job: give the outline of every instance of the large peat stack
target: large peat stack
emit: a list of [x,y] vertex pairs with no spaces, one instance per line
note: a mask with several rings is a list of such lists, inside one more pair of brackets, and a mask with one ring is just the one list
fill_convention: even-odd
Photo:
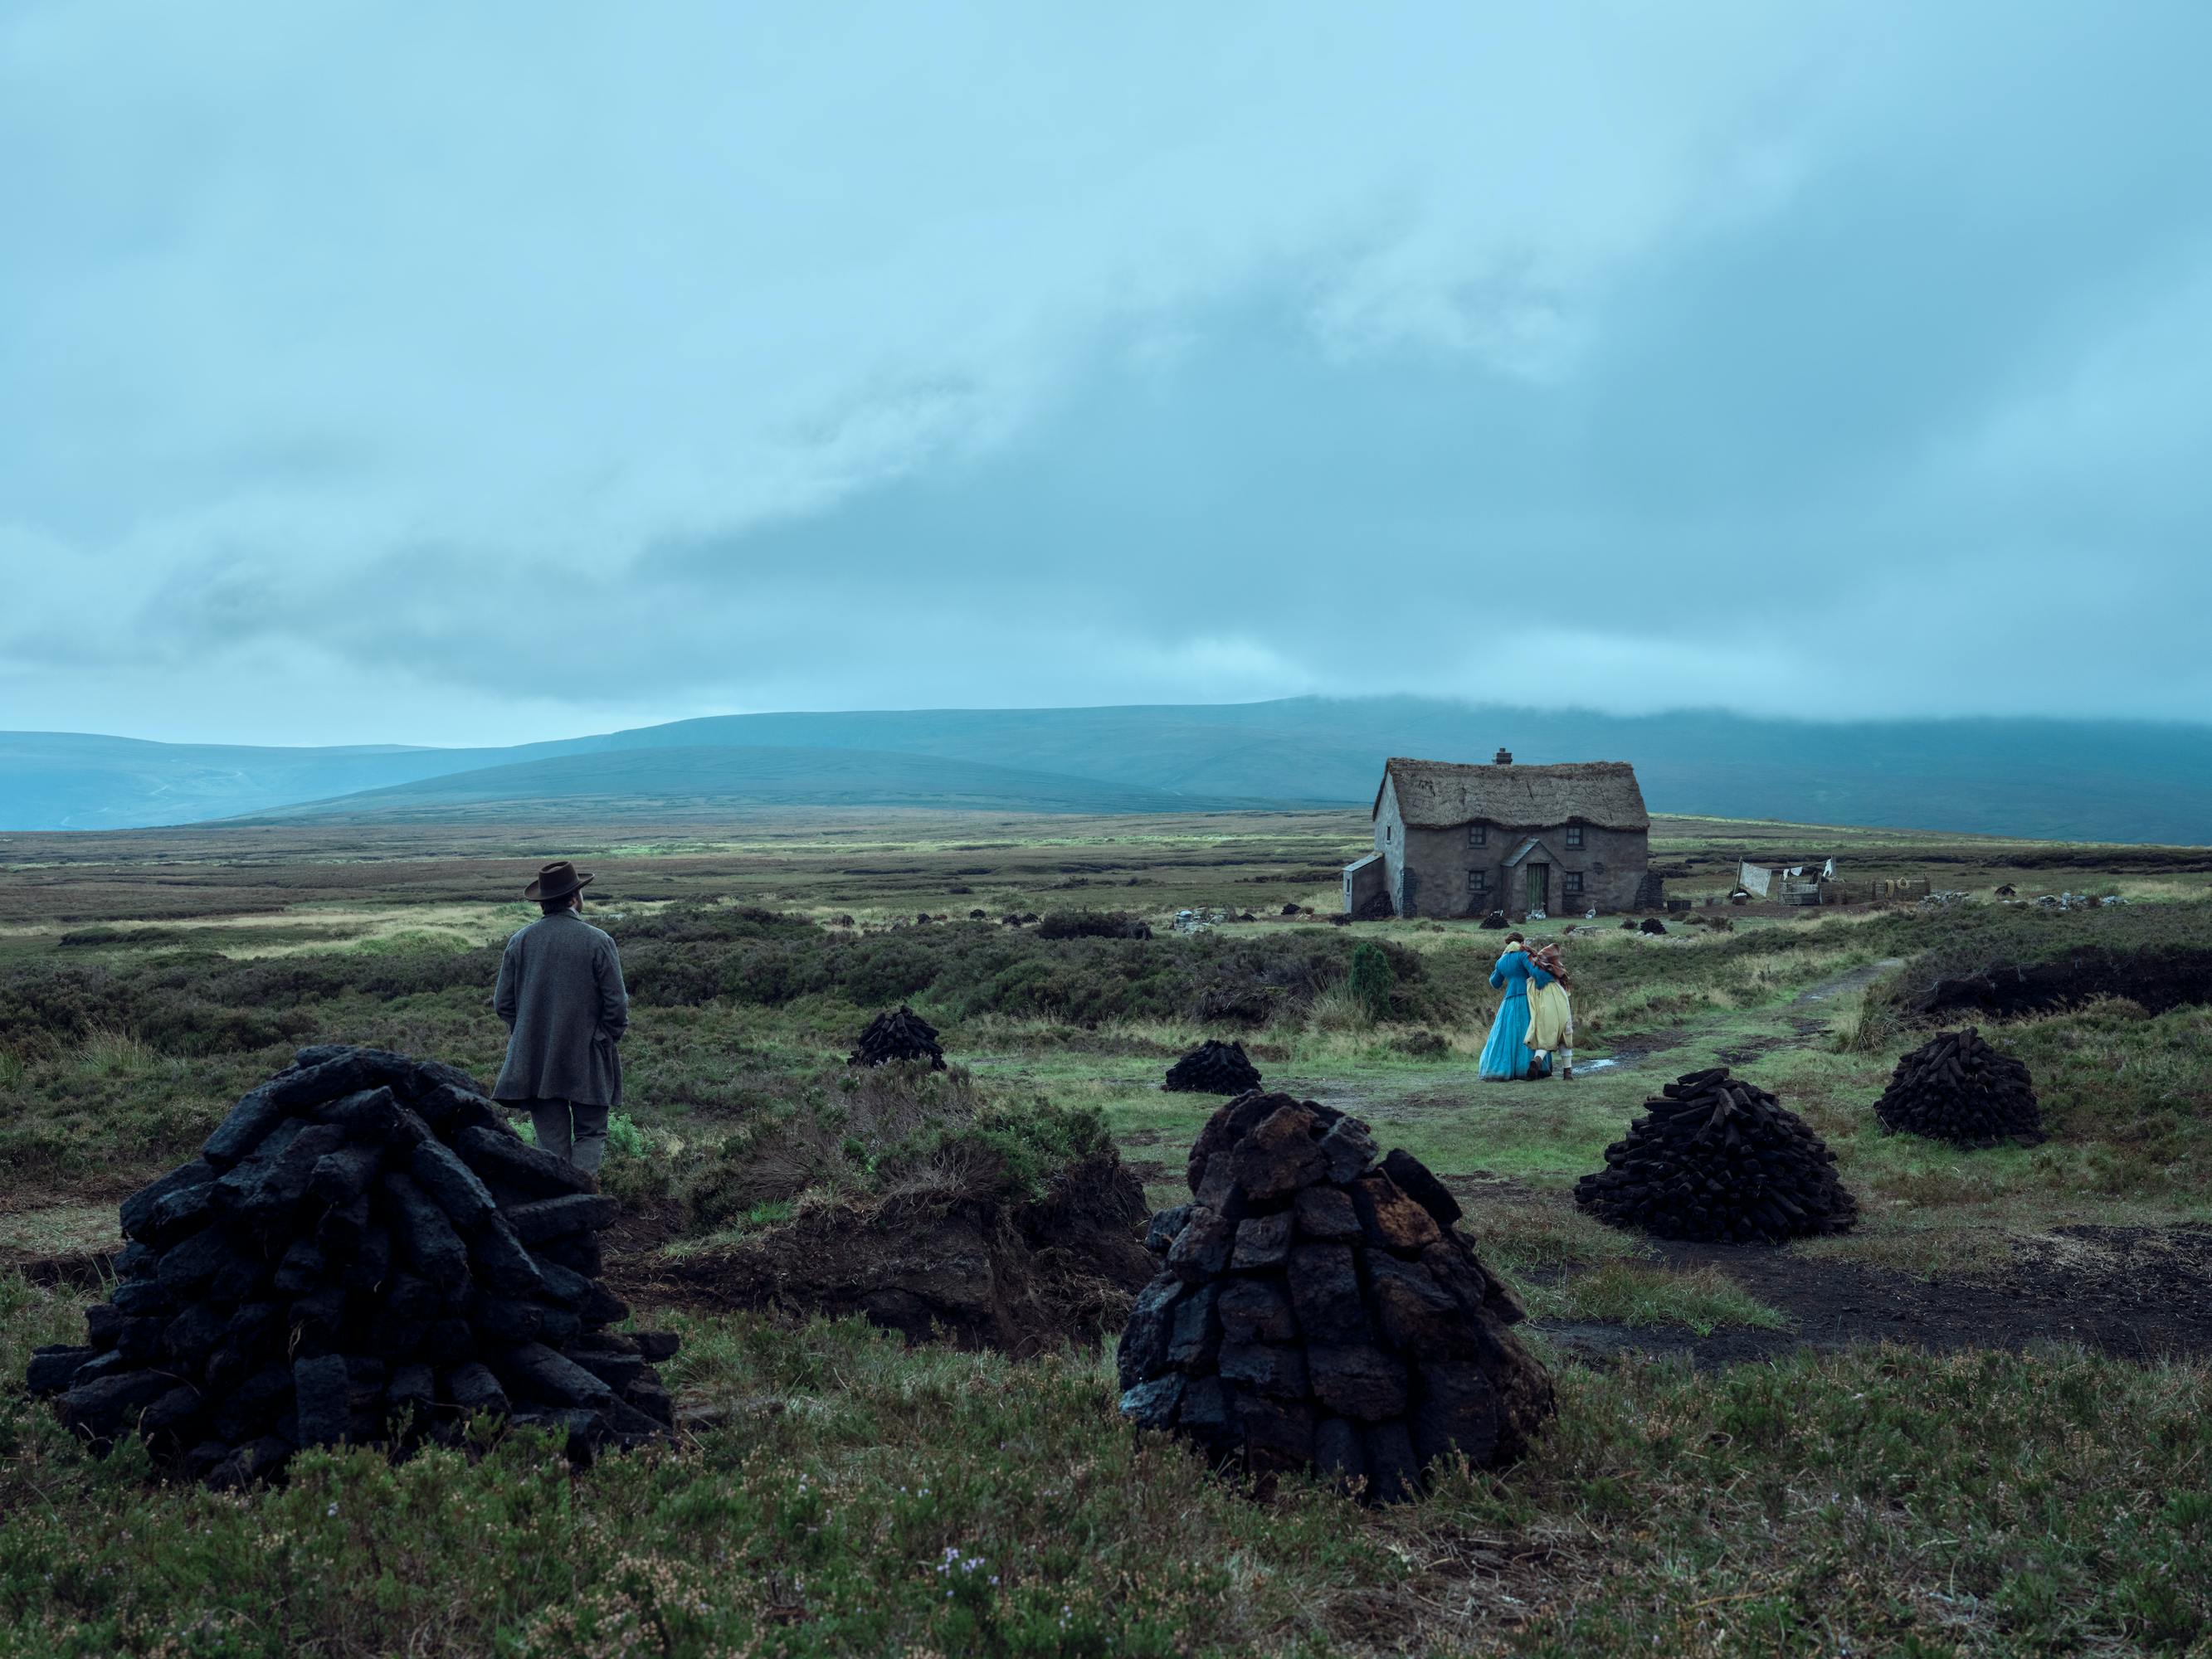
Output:
[[1209,1039],[1183,1054],[1169,1068],[1163,1086],[1165,1091],[1237,1096],[1261,1087],[1261,1077],[1238,1042],[1224,1042]]
[[1375,1143],[1362,1122],[1325,1106],[1255,1091],[1221,1107],[1205,1127],[1188,1159],[1193,1202],[1156,1217],[1148,1241],[1164,1252],[1164,1271],[1140,1293],[1120,1344],[1121,1410],[1142,1425],[1175,1429],[1214,1456],[1261,1472],[1312,1467],[1386,1502],[1418,1495],[1425,1466],[1457,1450],[1480,1466],[1515,1457],[1553,1405],[1549,1376],[1507,1329],[1524,1311],[1453,1226],[1461,1210],[1439,1181],[1402,1150],[1376,1164]]
[[1899,1060],[1887,1088],[1875,1105],[1876,1115],[1886,1128],[1944,1140],[1961,1146],[1990,1147],[2008,1139],[2029,1146],[2045,1139],[2029,1069],[2019,1060],[1997,1051],[1981,1038],[1976,1027],[1942,1034]]
[[480,1413],[568,1431],[572,1454],[586,1459],[606,1443],[641,1443],[672,1424],[672,1408],[651,1364],[674,1352],[674,1336],[608,1331],[629,1310],[600,1284],[598,1235],[614,1209],[588,1176],[521,1141],[460,1071],[380,1050],[330,1045],[301,1049],[294,1063],[240,1099],[195,1158],[124,1201],[117,1283],[108,1300],[87,1309],[88,1345],[38,1349],[26,1378],[33,1394],[55,1396],[61,1421],[101,1450],[135,1431],[161,1456],[219,1486],[272,1477],[300,1448],[345,1442],[407,1445],[420,1438],[451,1440]]
[[1721,1067],[1686,1075],[1644,1103],[1646,1115],[1633,1121],[1627,1137],[1606,1149],[1607,1170],[1583,1177],[1575,1188],[1576,1202],[1606,1221],[1669,1238],[1746,1242],[1844,1231],[1856,1220],[1856,1203],[1838,1182],[1832,1154],[1800,1118],[1781,1107],[1773,1096]]
[[848,1066],[874,1066],[897,1061],[927,1060],[933,1069],[945,1070],[945,1060],[936,1029],[903,1004],[895,1010],[878,1015],[865,1029],[853,1054],[848,1058]]

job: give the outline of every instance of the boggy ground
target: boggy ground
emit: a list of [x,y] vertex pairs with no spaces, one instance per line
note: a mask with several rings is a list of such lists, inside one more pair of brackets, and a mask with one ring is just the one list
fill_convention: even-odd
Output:
[[[2050,1343],[2075,1344],[2115,1357],[2142,1362],[2212,1356],[2212,1230],[2081,1226],[2007,1239],[2011,1259],[1974,1279],[1930,1280],[1859,1261],[1765,1248],[1660,1241],[1651,1253],[1671,1273],[1717,1272],[1788,1322],[1787,1329],[1723,1328],[1701,1335],[1689,1328],[1554,1319],[1535,1326],[1563,1357],[1602,1363],[1624,1355],[1685,1355],[1700,1368],[1771,1358],[1796,1347],[1837,1350],[1863,1343],[1899,1343],[1931,1350],[1994,1349],[2020,1351]],[[1565,1269],[1547,1280],[1556,1287],[1573,1272]]]
[[[1298,1653],[2194,1652],[2212,1639],[2212,1376],[2200,1322],[2212,1206],[2212,1012],[2108,997],[1984,1028],[2034,1069],[2050,1141],[1972,1154],[1881,1134],[1869,1109],[1898,1054],[1919,1042],[1912,994],[1988,963],[2202,943],[2209,917],[2188,859],[2114,863],[2106,881],[2131,905],[2059,915],[1997,907],[1741,920],[1732,933],[1577,934],[1569,946],[1590,1069],[1574,1085],[1475,1085],[1494,936],[1432,921],[1338,928],[1273,915],[1285,902],[1325,906],[1354,826],[1319,820],[1070,825],[836,825],[610,843],[604,921],[634,968],[629,1104],[607,1172],[629,1208],[614,1258],[641,1312],[686,1337],[668,1380],[693,1414],[680,1445],[576,1474],[537,1437],[388,1468],[368,1449],[307,1456],[289,1489],[230,1498],[151,1485],[131,1453],[94,1462],[27,1401],[0,1399],[0,1652]],[[1560,1415],[1520,1467],[1449,1480],[1421,1504],[1368,1514],[1299,1480],[1255,1493],[1114,1419],[1109,1351],[1054,1347],[1031,1358],[903,1340],[857,1322],[738,1311],[676,1287],[680,1253],[744,1245],[823,1206],[960,1191],[981,1172],[1021,1190],[1109,1133],[1162,1203],[1212,1103],[1158,1089],[1173,1056],[1204,1036],[1239,1036],[1274,1087],[1352,1107],[1452,1181],[1486,1261],[1521,1284],[1559,1380]],[[77,1328],[71,1285],[111,1237],[114,1199],[196,1143],[223,1105],[300,1042],[343,1037],[437,1053],[488,1073],[501,1035],[486,1007],[493,948],[527,912],[485,895],[543,849],[508,831],[474,846],[394,840],[270,848],[215,839],[41,845],[0,891],[0,1247],[42,1273],[0,1273],[0,1370]],[[1853,1236],[1762,1251],[1663,1245],[1592,1224],[1567,1196],[1656,1084],[1730,1055],[1834,1146],[1863,1217]],[[841,1059],[867,1016],[904,998],[939,1025],[972,1109],[911,1122],[848,1079]],[[997,917],[1081,908],[1139,913],[1160,937],[1041,939]],[[1792,827],[1668,830],[1702,871]],[[1977,842],[1939,886],[2027,873],[2037,849]],[[1178,941],[1160,925],[1182,903],[1231,905],[1271,919]],[[1379,1010],[1348,995],[1343,976],[1359,943],[1386,946],[1393,987]],[[1247,1008],[1256,1024],[1202,1021],[1206,1006]]]

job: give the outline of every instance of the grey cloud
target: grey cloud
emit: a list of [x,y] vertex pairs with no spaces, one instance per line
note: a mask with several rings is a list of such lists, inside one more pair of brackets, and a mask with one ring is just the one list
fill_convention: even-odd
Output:
[[[100,726],[161,737],[490,739],[720,708],[1127,701],[1403,690],[1801,713],[2082,712],[2203,716],[2212,694],[2193,631],[2212,589],[2201,550],[2212,502],[2193,436],[2212,427],[2212,119],[2192,83],[2212,21],[2180,4],[2078,19],[1997,7],[1435,9],[1382,20],[1328,9],[1130,10],[1107,27],[1025,8],[957,19],[673,9],[649,26],[466,10],[416,19],[234,6],[223,29],[163,14],[32,7],[0,23],[0,144],[39,163],[0,174],[0,207],[32,252],[0,268],[0,407],[27,439],[0,452],[0,552],[39,562],[0,640],[0,725]],[[2118,676],[2081,640],[2124,629],[2139,668]]]

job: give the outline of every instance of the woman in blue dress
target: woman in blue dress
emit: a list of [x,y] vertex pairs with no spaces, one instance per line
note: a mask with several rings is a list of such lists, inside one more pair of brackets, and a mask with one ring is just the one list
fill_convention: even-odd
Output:
[[1553,984],[1553,976],[1529,958],[1522,934],[1509,934],[1507,948],[1490,975],[1491,985],[1505,992],[1480,1057],[1480,1075],[1483,1080],[1511,1080],[1549,1078],[1552,1068],[1548,1054],[1537,1060],[1525,1044],[1530,1022],[1529,987]]

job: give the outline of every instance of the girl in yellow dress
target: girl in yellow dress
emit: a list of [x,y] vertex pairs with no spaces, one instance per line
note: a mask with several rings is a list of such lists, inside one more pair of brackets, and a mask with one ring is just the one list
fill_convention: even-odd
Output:
[[1573,1024],[1568,980],[1564,969],[1559,948],[1556,944],[1547,944],[1532,953],[1532,962],[1544,971],[1545,980],[1540,985],[1532,981],[1528,994],[1529,1028],[1524,1042],[1539,1061],[1555,1050],[1560,1058],[1562,1080],[1573,1080]]

